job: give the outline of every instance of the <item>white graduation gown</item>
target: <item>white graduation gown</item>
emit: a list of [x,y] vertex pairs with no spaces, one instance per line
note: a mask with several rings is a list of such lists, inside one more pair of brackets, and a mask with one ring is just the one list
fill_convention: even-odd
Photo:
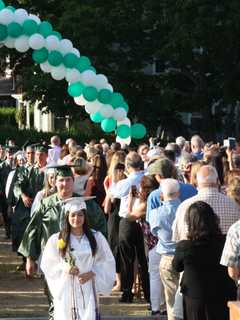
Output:
[[[92,279],[83,285],[81,285],[77,277],[71,275],[67,272],[66,263],[59,253],[57,246],[57,244],[59,233],[52,235],[49,239],[43,252],[41,263],[41,269],[45,275],[48,285],[54,300],[54,320],[72,320],[73,286],[74,288],[74,294],[79,316],[77,319],[86,320],[95,320],[95,302],[92,284]],[[96,274],[95,279],[95,284],[97,293],[110,294],[115,280],[115,261],[105,237],[99,232],[93,231],[95,237],[97,242],[97,253],[93,258],[88,238],[84,235],[79,241],[75,236],[71,234],[70,239],[71,254],[75,257],[76,261],[75,262],[81,273],[92,271]]]

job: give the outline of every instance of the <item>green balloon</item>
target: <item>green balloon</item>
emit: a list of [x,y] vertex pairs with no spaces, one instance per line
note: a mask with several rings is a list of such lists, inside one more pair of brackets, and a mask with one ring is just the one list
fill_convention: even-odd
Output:
[[123,94],[121,94],[117,92],[116,92],[112,94],[112,98],[110,104],[114,107],[112,108],[117,108],[121,106],[121,105],[124,101],[124,99],[122,95]]
[[146,129],[144,125],[137,123],[133,125],[132,124],[131,130],[131,134],[132,138],[138,139],[142,139],[146,134]]
[[101,123],[101,127],[103,131],[108,133],[114,131],[116,127],[116,120],[113,118],[106,118],[108,119],[104,119]]
[[40,23],[39,27],[39,31],[38,31],[42,36],[46,38],[47,37],[52,34],[53,29],[51,24],[49,22],[45,21],[44,21]]
[[110,103],[112,96],[112,92],[110,90],[106,89],[101,89],[98,94],[98,99],[101,103],[108,104]]
[[96,75],[96,69],[92,66],[91,66],[87,69],[93,71]]
[[124,101],[121,105],[122,108],[125,109],[125,110],[128,114],[129,108],[128,104]]
[[37,33],[38,29],[38,24],[36,23],[37,22],[31,19],[27,19],[29,20],[25,20],[23,24],[23,33],[29,36],[33,35],[33,34]]
[[84,56],[81,56],[78,60],[76,67],[77,70],[82,73],[83,72],[88,69],[89,69],[89,68],[91,64],[91,63],[88,57]]
[[77,97],[81,95],[84,89],[84,85],[80,82],[75,82],[77,83],[72,83],[72,84],[68,86],[68,91],[69,95],[73,97]]
[[118,136],[123,139],[128,138],[131,134],[131,128],[128,126],[123,124],[123,125],[118,126],[117,129],[117,136]]
[[85,87],[85,89],[83,91],[83,96],[86,100],[90,102],[96,100],[97,96],[98,96],[98,92],[96,88],[91,86],[87,86],[89,87]]
[[58,51],[52,51],[49,53],[48,60],[49,64],[51,64],[53,66],[58,66],[63,62],[63,58],[62,54]]
[[65,67],[70,68],[72,68],[76,66],[78,62],[78,57],[73,53],[69,53],[65,55],[63,59],[63,64],[64,62]]
[[17,10],[12,6],[8,6],[5,8],[11,11],[14,12]]
[[16,38],[20,36],[23,32],[22,26],[19,24],[15,22],[10,23],[7,27],[7,31],[9,36],[13,38]]
[[0,3],[0,10],[4,9],[5,7],[5,5],[3,1],[1,0]]
[[0,41],[1,41],[7,38],[8,34],[7,31],[7,27],[4,25],[0,24]]
[[62,40],[62,36],[59,32],[55,31],[54,31],[50,34],[55,36],[60,40]]
[[91,120],[95,123],[101,123],[99,122],[103,121],[104,117],[103,119],[103,116],[98,112],[95,113],[90,115]]
[[48,59],[48,50],[45,48],[43,48],[39,50],[34,50],[32,54],[32,57],[35,62],[40,64],[44,62]]

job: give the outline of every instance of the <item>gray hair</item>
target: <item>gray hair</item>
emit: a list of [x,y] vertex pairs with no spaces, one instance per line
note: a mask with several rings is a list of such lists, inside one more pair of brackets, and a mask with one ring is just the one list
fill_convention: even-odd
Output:
[[210,165],[204,165],[206,166],[202,166],[197,173],[197,181],[198,185],[201,184],[216,184],[218,179],[218,174],[216,168]]
[[161,181],[161,191],[164,197],[170,197],[176,194],[180,190],[180,186],[177,180],[170,178],[168,178]]
[[192,136],[191,140],[191,144],[195,144],[201,148],[205,147],[204,146],[204,142],[200,136],[199,135],[195,135],[193,136]]
[[183,136],[180,136],[176,138],[176,144],[178,144],[181,149],[184,147],[186,140]]
[[133,151],[130,151],[125,160],[125,163],[126,167],[130,167],[136,169],[143,169],[143,162],[140,156],[137,152]]

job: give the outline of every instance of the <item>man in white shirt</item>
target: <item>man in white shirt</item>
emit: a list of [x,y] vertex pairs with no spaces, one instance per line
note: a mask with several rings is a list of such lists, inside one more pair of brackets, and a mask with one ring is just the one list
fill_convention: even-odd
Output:
[[138,262],[141,266],[140,271],[145,300],[149,301],[150,290],[149,289],[149,280],[147,262],[144,250],[143,234],[140,225],[135,221],[131,221],[127,219],[128,211],[128,196],[132,188],[138,189],[141,180],[144,175],[143,168],[143,163],[141,157],[135,152],[130,152],[126,158],[125,164],[128,174],[127,178],[117,182],[114,178],[109,192],[112,197],[121,199],[120,206],[119,215],[121,218],[119,225],[119,249],[121,268],[121,284],[123,293],[120,302],[131,303],[133,299],[132,289],[134,278],[134,268],[135,254],[137,254]]
[[51,147],[48,151],[48,163],[53,164],[57,164],[58,160],[60,159],[61,151],[61,144],[60,137],[56,135],[51,137]]

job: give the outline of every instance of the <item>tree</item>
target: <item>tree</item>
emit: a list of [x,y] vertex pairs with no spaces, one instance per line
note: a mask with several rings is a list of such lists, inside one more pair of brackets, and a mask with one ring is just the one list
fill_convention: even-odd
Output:
[[[58,1],[18,0],[11,4],[22,6],[34,13],[39,13],[42,19],[50,21],[53,25],[55,30],[60,31],[64,37],[72,40],[75,46],[80,49],[81,53],[91,58],[92,65],[96,68],[98,72],[106,74],[116,91],[122,92],[130,106],[130,117],[145,122],[151,134],[160,125],[176,134],[183,133],[184,129],[179,117],[179,111],[190,112],[198,111],[204,116],[202,131],[210,138],[214,137],[222,124],[222,117],[228,124],[228,118],[232,119],[239,96],[240,48],[239,40],[240,32],[240,3],[236,0],[229,1],[225,0],[131,0],[81,0]],[[53,80],[32,63],[31,53],[20,55],[11,51],[11,62],[14,67],[15,72],[22,74],[27,96],[33,100],[42,100],[42,106],[46,106],[57,114],[68,114],[72,112],[74,103],[67,93],[67,83],[63,81],[57,82]],[[156,61],[160,62],[160,72],[156,74],[146,73],[144,68],[152,65]],[[74,112],[78,111],[82,118],[87,116],[80,107],[75,107]],[[231,134],[234,128],[224,128],[226,134]],[[1,55],[9,54],[8,50],[3,49]]]

